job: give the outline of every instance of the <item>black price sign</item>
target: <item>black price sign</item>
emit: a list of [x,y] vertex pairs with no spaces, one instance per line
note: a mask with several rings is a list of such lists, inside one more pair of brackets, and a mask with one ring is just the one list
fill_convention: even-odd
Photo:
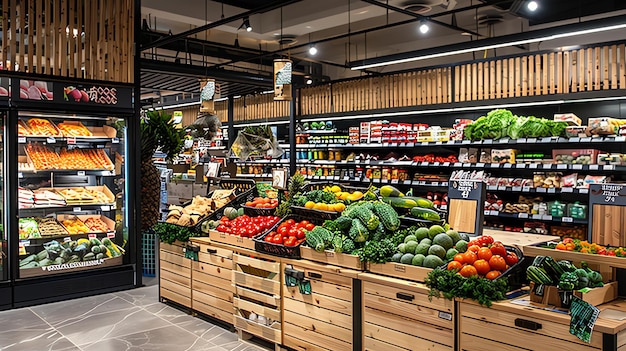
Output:
[[620,184],[594,184],[590,186],[590,205],[599,204],[611,205],[626,206],[626,185]]
[[449,191],[449,198],[461,199],[470,200],[479,200],[482,198],[482,194],[484,186],[482,181],[468,180],[454,180],[450,182]]

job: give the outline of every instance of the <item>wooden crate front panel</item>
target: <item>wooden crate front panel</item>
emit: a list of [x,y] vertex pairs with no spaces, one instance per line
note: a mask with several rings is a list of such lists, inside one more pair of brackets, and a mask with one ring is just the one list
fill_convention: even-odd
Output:
[[209,262],[200,258],[201,257],[212,256],[212,261],[216,258],[224,258],[228,260],[232,260],[233,256],[233,251],[204,244],[199,244],[200,247],[199,258],[200,261]]
[[160,261],[162,262],[166,262],[174,264],[181,266],[185,266],[189,268],[191,260],[184,257],[184,255],[180,254],[175,254],[168,251],[161,250],[160,253]]
[[442,298],[434,298],[431,300],[423,291],[415,291],[408,287],[406,289],[402,289],[395,287],[365,281],[363,284],[363,290],[365,294],[375,296],[413,305],[421,306],[435,310],[453,314],[454,306],[454,302],[450,300]]
[[372,337],[364,336],[364,351],[408,351],[411,349],[403,348],[399,347],[382,341],[371,338]]
[[191,307],[191,301],[190,292],[188,293],[182,292],[184,293],[178,293],[181,291],[173,291],[178,290],[178,286],[170,286],[167,282],[164,286],[162,282],[159,289],[161,298],[179,303],[181,305],[187,307]]
[[[344,334],[350,335],[350,342],[347,342],[342,339],[329,336],[324,334],[320,331],[301,325],[296,325],[289,323],[289,319],[286,318],[284,324],[285,342],[285,346],[293,348],[297,350],[309,350],[309,345],[313,346],[312,351],[314,349],[321,350],[344,351],[352,351],[351,336],[351,332],[348,330],[344,330]],[[316,326],[329,323],[317,321]]]
[[232,323],[233,319],[233,313],[232,309],[229,311],[225,311],[215,307],[215,306],[205,304],[195,299],[192,302],[192,309],[195,311],[209,316],[223,321],[228,323]]
[[[546,350],[571,350],[590,351],[602,348],[602,333],[596,332],[592,334],[591,342],[587,344],[569,333],[569,325],[557,323],[546,319],[522,317],[517,314],[486,308],[471,304],[459,303],[459,334],[467,334],[486,339],[515,346],[530,348],[537,351]],[[514,326],[517,318],[529,320],[541,324],[541,328],[535,331]],[[528,340],[533,340],[532,345],[528,345]]]
[[197,261],[193,261],[191,265],[194,271],[197,271],[218,278],[226,280],[232,280],[232,269],[224,268],[215,265]]
[[274,280],[263,278],[234,270],[233,275],[233,283],[236,285],[260,291],[270,295],[280,295],[280,282]]
[[193,291],[193,301],[196,302],[196,301],[220,309],[224,311],[230,311],[232,315],[233,307],[233,302],[231,297],[231,301],[223,300],[211,294],[204,293],[199,291]]
[[293,300],[285,301],[284,302],[284,309],[297,314],[300,314],[309,318],[327,322],[339,326],[348,330],[352,330],[352,316],[311,305],[306,303]]
[[[410,314],[400,315],[383,311],[376,309],[364,307],[364,324],[370,324],[370,330],[376,330],[376,334],[371,334],[365,333],[365,335],[379,340],[383,340],[378,333],[387,329],[404,334],[408,337],[412,337],[447,346],[452,348],[454,344],[454,333],[453,328],[447,328],[421,321],[420,315]],[[394,344],[392,339],[387,341]],[[399,343],[394,345],[401,346]],[[450,321],[451,325],[454,322]]]
[[239,286],[235,286],[235,294],[240,297],[247,299],[252,300],[269,305],[276,306],[280,306],[281,300],[280,295],[270,295],[253,290],[243,287]]
[[[192,284],[191,277],[187,274],[188,275],[179,274],[175,272],[164,267],[164,268],[160,270],[160,279],[170,281],[170,282],[184,286],[191,289],[191,282]],[[179,267],[178,265],[174,267]]]
[[234,326],[238,329],[242,330],[266,340],[269,340],[275,343],[282,344],[282,335],[279,322],[275,322],[272,326],[266,326],[249,320],[240,316],[235,315],[233,321]]
[[626,238],[623,234],[626,230],[626,207],[622,206],[600,205],[596,203],[593,207],[593,215],[591,219],[592,231],[592,241],[601,245],[620,246],[626,246]]
[[45,1],[33,0],[2,0],[2,33],[1,64],[6,70],[68,77],[105,80],[113,82],[132,83],[134,78],[133,44],[134,40],[134,2],[130,0],[94,0],[90,1],[72,0]]
[[261,304],[237,297],[235,297],[233,301],[233,305],[236,309],[243,310],[249,312],[253,312],[259,316],[263,316],[267,318],[270,318],[274,321],[281,321],[282,319],[280,309],[264,306]]
[[[233,257],[233,261],[239,271],[243,271],[240,266],[248,266],[269,272],[280,273],[280,262],[274,262],[266,261],[241,255],[235,254]],[[275,280],[280,280],[280,277],[274,274]]]
[[327,351],[330,349],[326,347],[321,347],[310,343],[307,341],[302,340],[296,337],[294,337],[288,334],[283,334],[283,345],[288,347],[291,349],[299,351]]
[[212,254],[208,254],[200,252],[198,256],[200,262],[214,265],[223,268],[231,270],[233,269],[233,260],[225,257]]
[[[450,345],[445,345],[430,341],[422,338],[407,334],[391,329],[369,323],[364,323],[363,332],[365,336],[404,348],[412,350],[417,348],[422,350],[445,351],[452,351],[454,348]],[[427,338],[429,331],[425,331],[423,335]]]
[[195,275],[192,284],[192,289],[194,294],[197,292],[207,294],[215,297],[232,303],[233,299],[233,293],[234,295],[233,289],[226,290],[212,285],[206,284],[195,279]]
[[531,351],[531,349],[514,346],[509,345],[499,342],[486,339],[463,333],[460,337],[459,342],[460,345],[459,350],[464,351],[491,351],[495,350],[508,351]]
[[206,272],[194,268],[193,275],[194,284],[196,282],[210,286],[216,288],[232,292],[234,291],[232,280],[232,270],[225,272],[221,271],[224,276],[229,275],[229,278],[224,278],[220,276],[204,273]]
[[168,244],[163,242],[159,242],[159,249],[165,251],[175,254],[179,255],[184,256],[184,253],[183,248],[184,244],[181,242],[176,242],[172,244]]
[[[443,319],[440,313],[442,311],[398,300],[381,297],[369,294],[364,294],[363,302],[364,306],[370,308],[388,312],[399,316],[406,315],[418,315],[420,316],[419,320],[427,324],[438,326],[442,328],[453,329],[453,323],[451,320]],[[442,316],[446,318],[450,316]]]

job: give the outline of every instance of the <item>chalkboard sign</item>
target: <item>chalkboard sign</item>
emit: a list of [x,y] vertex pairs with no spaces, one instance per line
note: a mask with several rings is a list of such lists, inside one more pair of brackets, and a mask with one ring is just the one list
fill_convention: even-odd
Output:
[[449,185],[448,196],[449,200],[448,211],[448,221],[453,229],[463,232],[480,235],[482,234],[484,215],[483,209],[486,196],[486,186],[483,181],[475,180],[450,180]]
[[[591,184],[589,191],[589,195],[588,218],[590,218],[588,232],[588,240],[595,242],[601,245],[622,246],[625,244],[623,233],[623,214],[626,204],[626,184]],[[614,235],[614,233],[620,233],[620,235]]]
[[594,184],[590,186],[590,205],[596,204],[613,205],[626,206],[626,184]]

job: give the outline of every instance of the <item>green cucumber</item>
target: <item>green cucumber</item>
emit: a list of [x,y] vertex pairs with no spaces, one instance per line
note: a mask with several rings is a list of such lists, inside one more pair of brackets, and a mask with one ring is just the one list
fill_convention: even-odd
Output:
[[410,209],[418,206],[417,202],[413,201],[415,200],[408,199],[405,197],[382,197],[381,200],[385,203],[390,204],[391,206],[395,208]]
[[412,200],[416,202],[418,207],[426,208],[428,209],[432,209],[435,207],[434,206],[433,202],[427,199],[420,197],[406,196],[402,198],[405,199]]
[[410,212],[412,216],[418,218],[426,220],[434,221],[438,221],[442,219],[441,218],[440,216],[436,211],[429,209],[418,207],[413,207]]

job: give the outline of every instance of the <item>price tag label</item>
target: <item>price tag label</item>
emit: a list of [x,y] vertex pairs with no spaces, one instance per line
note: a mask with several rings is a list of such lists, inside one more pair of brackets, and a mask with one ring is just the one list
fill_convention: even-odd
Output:
[[112,138],[111,142],[114,144],[119,144],[120,142],[119,138]]
[[349,181],[351,179],[348,177],[343,177],[344,182],[345,181]]
[[479,168],[483,168],[485,167],[485,163],[478,163],[475,165]]
[[337,180],[337,181],[341,178],[339,176],[335,176],[334,175],[333,180]]
[[615,168],[615,166],[613,165],[606,165],[602,168],[605,170],[614,170]]
[[410,148],[414,147],[415,145],[415,143],[411,142],[409,143],[407,143],[406,146]]
[[487,188],[488,191],[497,191],[497,186],[493,185],[488,185]]
[[30,246],[30,240],[20,240],[20,241],[19,245],[25,247]]
[[86,172],[85,174],[85,171],[78,171],[77,174],[79,176],[85,176]]
[[591,139],[591,142],[600,142],[604,141],[604,139],[600,137],[595,137]]
[[583,169],[583,165],[575,164],[576,165],[572,165],[572,169],[575,170],[581,170]]
[[320,179],[320,176],[314,176],[313,179],[318,180]]
[[464,145],[471,144],[471,141],[469,140],[462,140],[462,142],[460,142]]
[[626,136],[619,136],[615,138],[615,141],[618,142],[626,142]]
[[535,143],[537,142],[537,138],[528,138],[527,141],[527,143]]
[[556,189],[554,188],[548,188],[547,191],[547,193],[551,193],[552,194],[556,193]]
[[454,167],[460,167],[463,165],[461,163],[457,162],[458,163],[454,163]]
[[429,166],[429,162],[424,162],[426,161],[422,162],[421,161],[420,166]]
[[505,163],[503,166],[503,168],[512,168],[513,165],[510,163]]
[[26,143],[26,137],[18,137],[18,143]]
[[565,188],[561,188],[561,192],[564,193],[573,193],[573,191],[574,189],[570,187],[563,187]]
[[525,213],[519,213],[518,216],[518,218],[522,219],[526,219],[529,218],[529,214]]
[[589,165],[589,170],[599,170],[599,165]]
[[82,208],[80,207],[74,207],[73,210],[73,212],[81,212],[82,210]]
[[493,140],[491,139],[485,139],[487,140],[483,140],[483,144],[490,145],[488,144],[493,144]]
[[550,221],[554,218],[550,215],[544,215],[543,214],[542,219],[548,221]]
[[402,142],[397,145],[400,147],[406,147],[406,143],[404,142]]
[[67,140],[67,144],[76,144],[76,138],[74,137],[68,137]]
[[70,242],[71,241],[71,237],[65,237],[63,240],[63,242]]
[[511,141],[510,138],[503,138],[499,140],[501,141],[499,142],[504,143],[509,143]]
[[428,146],[429,144],[429,142],[421,142],[421,145],[424,146]]
[[580,142],[585,143],[591,142],[591,139],[593,138],[589,137],[583,137],[585,138],[581,138],[580,141]]
[[471,166],[471,164],[469,163],[464,163],[461,165],[465,168],[467,168]]
[[410,180],[405,180],[404,179],[403,184],[408,185],[409,185],[413,182]]
[[101,206],[101,210],[104,211],[109,211],[111,210],[111,206],[105,205],[107,206]]
[[88,238],[90,239],[94,239],[97,238],[97,234],[96,234],[90,233],[92,234],[88,234]]
[[522,187],[522,191],[525,192],[529,192],[531,191],[531,187],[527,186],[523,186],[525,187]]
[[391,184],[398,184],[399,183],[398,179],[392,179],[391,182]]
[[389,143],[383,143],[383,147],[389,147]]
[[499,211],[491,210],[492,211],[488,211],[490,212],[489,215],[494,216],[499,216],[500,214],[500,212]]
[[536,189],[536,192],[539,193],[546,193],[547,191],[547,189],[542,187],[540,187]]
[[244,242],[243,237],[241,237],[237,236],[236,238],[236,242],[238,243],[242,243]]
[[24,177],[22,172],[19,172],[18,174],[18,178],[23,178]]
[[528,165],[529,167],[529,169],[537,169],[539,165],[540,164],[534,163],[532,163]]
[[484,215],[486,216],[490,216],[490,211],[488,210],[484,210]]
[[440,166],[440,162],[434,162],[433,166],[434,165],[436,167]]
[[336,255],[334,255],[334,251],[330,251],[326,250],[324,251],[326,256],[327,257],[332,258]]
[[541,140],[542,143],[548,143],[552,141],[552,138],[548,137],[543,137]]
[[498,186],[497,189],[499,191],[506,191],[507,187],[505,186]]
[[512,191],[516,192],[520,192],[522,191],[522,187],[518,186],[514,186],[513,188],[512,186]]
[[450,166],[450,162],[445,162],[441,165],[444,167],[449,167]]
[[46,141],[48,144],[52,144],[56,143],[56,139],[53,137],[47,137]]
[[444,144],[440,141],[438,141],[434,143],[436,144],[434,145],[440,145]]
[[543,219],[542,218],[542,215],[537,214],[533,214],[532,217],[532,219],[539,220]]
[[581,188],[583,189],[579,189],[579,193],[582,194],[587,194],[589,193],[589,189],[585,188]]
[[450,186],[449,185],[449,183],[447,182],[441,182],[441,186],[446,187]]
[[526,168],[526,164],[515,164],[515,168]]
[[377,178],[376,178],[372,180],[374,181],[372,182],[377,183],[381,183],[381,179]]
[[562,222],[567,223],[571,223],[573,222],[573,218],[571,217],[562,217]]
[[552,166],[554,165],[548,164],[542,164],[542,168],[545,169],[552,169]]
[[557,169],[562,170],[567,169],[568,167],[568,165],[566,164],[558,164],[557,167]]

